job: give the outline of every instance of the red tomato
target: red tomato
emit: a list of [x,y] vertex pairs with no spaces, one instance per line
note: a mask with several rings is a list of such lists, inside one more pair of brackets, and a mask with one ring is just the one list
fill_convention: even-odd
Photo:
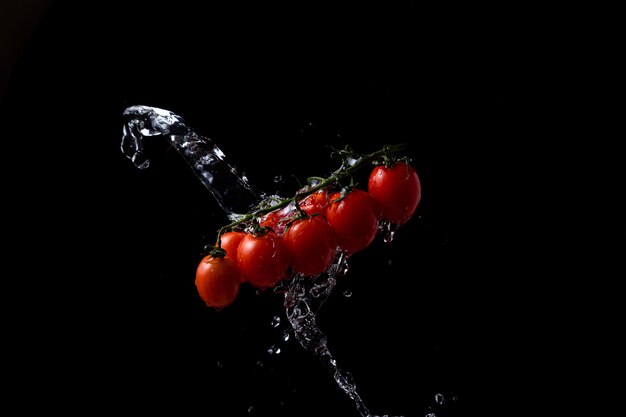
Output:
[[232,232],[227,232],[221,235],[220,239],[221,241],[221,248],[225,250],[227,255],[234,261],[236,261],[237,248],[241,240],[245,237],[246,233],[237,231],[230,231]]
[[273,211],[261,217],[259,224],[263,227],[267,227],[274,231],[278,235],[282,235],[284,232],[288,223],[292,217],[294,212],[294,205],[289,205],[281,209]]
[[266,288],[275,286],[281,279],[285,278],[287,269],[289,264],[288,259],[288,254],[282,239],[272,232],[268,232],[267,234],[259,236],[248,234],[242,239],[238,247],[237,254],[237,259],[239,267],[246,280],[256,287],[261,288]]
[[368,182],[368,192],[377,202],[381,210],[381,214],[382,218],[397,224],[403,224],[414,214],[421,198],[421,188],[420,181],[413,167],[404,162],[398,162],[391,169],[384,166],[377,166],[371,173]]
[[328,198],[328,194],[327,190],[323,189],[310,195],[303,200],[299,204],[301,209],[305,211],[308,215],[319,214],[323,214],[325,210],[329,203]]
[[[237,263],[237,249],[239,244],[241,240],[245,237],[246,233],[237,231],[230,231],[232,232],[227,232],[221,235],[220,239],[221,241],[221,248],[225,250],[228,257],[235,263]],[[243,275],[244,274],[240,274],[240,280],[242,283],[245,279]]]
[[197,269],[195,282],[198,293],[208,307],[222,308],[231,304],[235,299],[238,294],[240,286],[240,272],[236,265],[228,256],[224,257],[215,257],[208,255],[202,259]]
[[313,276],[324,272],[330,265],[335,257],[337,244],[333,230],[326,220],[320,216],[309,217],[295,221],[287,230],[284,236],[285,245],[289,253],[292,268],[294,272],[298,272],[308,276]]
[[[378,230],[378,218],[379,212],[376,203],[368,193],[362,190],[355,189],[340,201],[331,203],[326,212],[326,216],[337,237],[339,246],[350,255],[363,249],[369,245],[374,239]],[[334,193],[330,198],[332,202],[340,197],[340,193]]]

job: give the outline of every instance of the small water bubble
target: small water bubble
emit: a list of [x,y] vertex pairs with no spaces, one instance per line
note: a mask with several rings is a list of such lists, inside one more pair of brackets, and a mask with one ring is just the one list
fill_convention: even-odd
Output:
[[273,355],[277,355],[281,353],[281,351],[280,347],[276,346],[277,345],[273,345],[267,350],[268,354]]
[[276,328],[280,326],[281,320],[279,316],[273,316],[272,320],[271,321],[271,326],[274,328]]
[[256,290],[255,294],[258,296],[260,296],[262,293],[262,291],[260,290]]
[[311,295],[315,298],[319,298],[319,296],[323,293],[323,289],[318,286],[315,286],[311,288]]
[[250,415],[251,414],[255,413],[256,410],[254,406],[250,406],[247,411]]
[[351,289],[347,289],[343,291],[343,293],[344,297],[349,298],[352,296],[352,291]]
[[456,395],[452,397],[453,402],[454,401],[457,401],[458,399],[458,395],[457,397]]
[[257,361],[256,365],[258,365],[256,366],[260,368],[264,367],[264,363],[260,360],[258,361]]
[[395,231],[389,231],[389,232],[385,234],[384,239],[383,239],[385,243],[390,243],[393,241],[395,233]]
[[393,264],[393,260],[389,259],[387,264],[390,268]]
[[435,394],[435,402],[440,405],[443,405],[445,402],[445,398],[442,393],[439,393]]
[[355,158],[350,156],[348,157],[347,158],[347,162],[349,166],[353,166],[361,159],[359,158]]
[[426,417],[436,417],[436,414],[434,413],[429,413],[424,416]]
[[290,334],[289,330],[285,330],[285,331],[282,336],[282,340],[286,342],[287,341],[290,339]]
[[223,362],[219,361],[217,361],[216,366],[219,368],[223,368],[224,366]]
[[282,175],[276,175],[274,178],[274,182],[277,183],[282,183],[283,181],[284,180]]

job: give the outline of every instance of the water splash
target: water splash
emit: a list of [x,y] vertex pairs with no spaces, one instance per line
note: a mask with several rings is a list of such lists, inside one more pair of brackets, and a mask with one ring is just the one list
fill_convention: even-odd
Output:
[[328,347],[327,338],[316,323],[316,315],[335,287],[338,277],[343,275],[347,270],[347,257],[341,253],[326,273],[321,274],[315,279],[298,274],[289,283],[285,294],[284,303],[288,320],[293,328],[296,340],[308,351],[316,355],[340,388],[354,403],[358,412],[363,417],[392,417],[372,415],[359,394],[351,373],[338,367],[337,363]]
[[[126,109],[123,114],[124,123],[121,150],[140,170],[146,168],[151,164],[144,151],[144,140],[148,137],[165,137],[168,141],[183,157],[231,220],[235,220],[259,205],[263,196],[253,189],[245,176],[239,174],[236,169],[227,162],[224,153],[209,139],[199,135],[190,128],[181,117],[167,110],[145,106],[133,106]],[[285,285],[284,298],[284,307],[295,338],[303,348],[317,356],[339,387],[353,402],[362,417],[393,417],[386,415],[372,415],[359,394],[351,373],[339,368],[328,347],[327,338],[316,323],[316,315],[335,287],[338,279],[348,273],[348,264],[346,254],[340,254],[326,272],[314,278],[298,274]],[[281,354],[280,346],[274,345],[268,349],[268,354],[273,355]],[[274,316],[271,323],[272,327],[277,328],[280,324],[280,317]],[[290,337],[290,332],[286,330],[281,338],[286,342]],[[255,406],[250,406],[247,411],[251,414],[256,412]],[[351,165],[357,163],[358,159],[353,158],[347,162]],[[263,361],[257,361],[257,367],[264,367]],[[282,210],[294,210],[289,206]],[[218,361],[218,367],[224,365]],[[284,178],[277,178],[279,183]],[[351,293],[345,293],[346,298]]]
[[140,169],[145,169],[150,165],[150,161],[144,153],[144,141],[149,137],[165,137],[173,148],[177,150],[205,186],[213,195],[216,200],[230,219],[238,218],[238,213],[246,213],[260,200],[259,194],[254,190],[245,177],[239,174],[235,168],[226,161],[225,156],[221,149],[209,139],[199,135],[190,128],[181,117],[167,110],[145,106],[133,106],[126,109],[123,113],[124,126],[121,147],[122,152]]

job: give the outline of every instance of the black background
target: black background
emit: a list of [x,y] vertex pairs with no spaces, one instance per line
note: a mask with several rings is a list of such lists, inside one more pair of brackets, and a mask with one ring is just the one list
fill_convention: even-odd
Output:
[[[387,245],[381,239],[351,259],[351,268],[318,316],[340,366],[352,372],[361,394],[373,413],[405,416],[507,414],[527,402],[510,382],[529,370],[529,354],[538,340],[529,337],[528,311],[540,309],[528,272],[542,245],[525,246],[531,213],[542,204],[527,198],[538,169],[517,170],[529,164],[538,136],[533,129],[551,95],[536,96],[540,58],[529,60],[528,29],[509,11],[425,7],[416,2],[392,2],[279,5],[241,3],[200,5],[136,2],[96,6],[60,1],[51,5],[26,47],[2,101],[3,158],[17,182],[12,182],[18,233],[15,242],[23,257],[15,259],[27,272],[9,282],[20,284],[14,318],[29,322],[18,326],[18,351],[27,352],[17,384],[51,407],[91,414],[93,410],[140,413],[167,410],[176,415],[358,416],[349,399],[338,389],[316,359],[292,340],[280,342],[286,326],[279,295],[268,292],[258,295],[246,285],[234,304],[219,313],[206,308],[195,292],[194,275],[202,248],[226,221],[215,202],[176,153],[162,144],[153,145],[151,169],[139,171],[119,152],[123,109],[136,103],[160,107],[181,115],[197,132],[214,140],[260,190],[291,192],[309,175],[325,176],[335,167],[327,146],[347,145],[366,154],[390,143],[405,143],[423,184],[423,201],[416,215]],[[281,346],[280,356],[266,354],[272,344]],[[278,330],[269,325],[276,314],[283,319]],[[436,404],[436,393],[444,394],[445,404]]]

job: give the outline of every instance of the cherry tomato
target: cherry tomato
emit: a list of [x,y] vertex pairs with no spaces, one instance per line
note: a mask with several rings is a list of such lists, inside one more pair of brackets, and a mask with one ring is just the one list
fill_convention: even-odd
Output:
[[298,272],[308,276],[313,276],[324,272],[330,265],[334,259],[337,245],[335,236],[331,227],[324,217],[320,216],[316,216],[297,220],[289,227],[285,233],[284,238],[285,245],[289,253],[292,268],[294,272]]
[[267,227],[274,231],[279,236],[283,234],[291,218],[293,218],[295,208],[293,205],[289,205],[281,209],[273,211],[261,217],[259,224],[263,227]]
[[[221,235],[220,239],[221,241],[221,248],[225,250],[228,257],[237,265],[237,249],[239,244],[241,240],[245,237],[246,233],[237,231],[230,231],[232,232],[227,232]],[[245,278],[242,273],[240,276],[240,281],[244,282]]]
[[288,253],[284,245],[283,239],[271,231],[263,235],[255,236],[251,234],[247,234],[241,241],[238,247],[237,254],[237,259],[239,267],[246,280],[256,287],[264,289],[275,286],[281,279],[285,278],[288,266]]
[[420,181],[413,167],[404,162],[399,162],[390,168],[383,166],[376,166],[371,173],[368,182],[368,192],[377,202],[381,210],[381,214],[382,218],[397,224],[403,224],[414,214],[421,198],[421,188]]
[[202,259],[198,266],[196,273],[195,285],[200,296],[208,307],[221,308],[228,306],[234,301],[238,294],[240,286],[240,272],[235,263],[228,256],[224,257],[215,257],[208,255]]
[[245,237],[246,233],[237,231],[230,231],[232,232],[227,232],[221,235],[220,239],[221,241],[221,248],[225,250],[227,255],[234,261],[236,261],[237,248],[241,240]]
[[327,190],[323,189],[308,196],[303,200],[299,204],[300,208],[305,211],[308,215],[323,214],[325,210],[329,203],[328,198],[328,194]]
[[[339,246],[350,255],[355,253],[365,248],[374,240],[378,230],[378,223],[379,211],[375,201],[366,191],[355,189],[341,200],[331,203],[326,212],[326,216],[338,239]],[[335,193],[330,196],[330,200],[333,201],[341,197],[339,193]]]

